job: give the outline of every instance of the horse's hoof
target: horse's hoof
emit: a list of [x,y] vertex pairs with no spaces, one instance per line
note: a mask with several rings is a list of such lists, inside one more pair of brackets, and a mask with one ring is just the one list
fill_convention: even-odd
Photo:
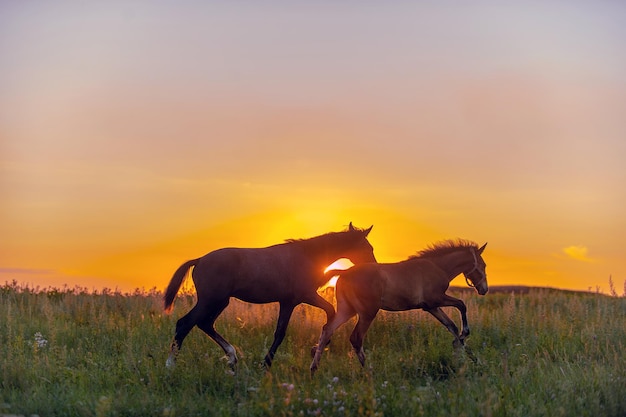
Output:
[[167,369],[174,369],[175,367],[175,360],[174,358],[170,356],[166,361],[165,365]]

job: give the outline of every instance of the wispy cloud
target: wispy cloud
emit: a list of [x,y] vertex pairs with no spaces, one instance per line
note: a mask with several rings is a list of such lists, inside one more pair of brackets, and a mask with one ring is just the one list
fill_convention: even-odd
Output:
[[563,248],[562,250],[569,258],[585,262],[592,262],[595,260],[588,256],[588,248],[584,246],[580,245],[574,245]]
[[27,274],[31,275],[32,274],[51,274],[55,272],[54,270],[48,269],[25,268],[0,267],[0,274],[21,274],[19,275]]

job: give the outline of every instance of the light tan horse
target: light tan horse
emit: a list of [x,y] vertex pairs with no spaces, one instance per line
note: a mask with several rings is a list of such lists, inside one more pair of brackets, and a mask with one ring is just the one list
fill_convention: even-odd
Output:
[[[328,276],[341,275],[336,284],[337,313],[323,328],[310,368],[312,375],[317,370],[322,353],[336,329],[357,314],[358,320],[349,340],[357,354],[360,363],[364,366],[365,356],[363,349],[363,340],[368,329],[375,318],[379,310],[394,311],[401,311],[413,309],[423,309],[439,320],[454,336],[454,346],[462,346],[470,331],[467,321],[465,304],[462,300],[446,295],[451,280],[460,274],[464,274],[468,285],[475,287],[480,296],[486,294],[488,287],[485,269],[486,265],[481,255],[487,244],[479,248],[476,243],[463,240],[448,240],[436,244],[418,253],[418,255],[397,263],[368,263],[357,265],[345,271],[333,270],[327,272]],[[461,315],[463,328],[460,335],[456,324],[440,309],[447,306],[456,307]]]

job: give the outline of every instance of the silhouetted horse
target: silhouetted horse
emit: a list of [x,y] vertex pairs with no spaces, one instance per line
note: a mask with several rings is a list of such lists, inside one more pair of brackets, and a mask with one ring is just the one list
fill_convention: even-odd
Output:
[[184,339],[196,324],[226,352],[229,364],[234,371],[237,360],[235,349],[214,329],[214,322],[229,303],[230,297],[253,303],[279,302],[280,307],[278,320],[273,342],[264,360],[265,366],[270,367],[277,348],[283,341],[290,318],[295,307],[303,302],[325,310],[328,323],[335,314],[334,307],[315,291],[328,280],[323,273],[325,267],[340,258],[349,258],[353,263],[376,262],[372,247],[366,239],[372,228],[364,229],[354,228],[351,222],[347,231],[330,233],[308,239],[294,240],[264,248],[225,248],[213,251],[202,257],[184,263],[174,274],[164,295],[164,306],[166,311],[170,311],[177,293],[189,269],[194,266],[192,274],[197,294],[197,304],[177,322],[175,335],[166,364],[169,368],[174,365],[175,359]]
[[[323,328],[310,368],[312,374],[317,370],[322,353],[333,333],[338,327],[357,314],[358,321],[350,337],[350,341],[357,354],[360,363],[364,366],[365,356],[363,349],[363,340],[368,329],[380,309],[388,311],[401,311],[413,309],[424,309],[440,321],[455,337],[454,346],[462,346],[470,332],[466,315],[466,307],[463,301],[445,294],[452,279],[463,273],[468,284],[476,289],[480,295],[487,294],[488,287],[485,269],[486,265],[481,256],[486,244],[479,248],[475,243],[461,240],[457,241],[448,240],[437,244],[404,261],[397,263],[371,263],[356,265],[347,270],[328,270],[326,276],[340,275],[336,285],[337,313]],[[439,307],[451,306],[458,309],[462,318],[463,330],[459,336],[457,326]]]

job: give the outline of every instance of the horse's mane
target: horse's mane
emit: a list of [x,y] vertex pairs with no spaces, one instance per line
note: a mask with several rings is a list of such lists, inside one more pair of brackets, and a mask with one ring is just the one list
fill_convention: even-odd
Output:
[[331,232],[317,236],[309,238],[291,239],[286,239],[285,242],[288,243],[294,243],[298,242],[309,241],[315,239],[327,237],[334,235],[343,235],[348,232],[349,233],[363,233],[368,229],[364,228],[358,228],[353,226],[353,228],[351,231],[349,228],[343,231],[339,232]]
[[437,242],[420,251],[415,255],[411,256],[410,259],[415,258],[433,257],[448,254],[462,248],[471,248],[478,249],[478,244],[472,241],[463,239],[449,239],[443,241]]

